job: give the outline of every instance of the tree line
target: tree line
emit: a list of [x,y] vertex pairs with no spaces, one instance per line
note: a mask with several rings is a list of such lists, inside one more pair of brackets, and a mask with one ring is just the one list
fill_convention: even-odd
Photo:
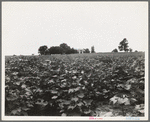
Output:
[[[40,55],[44,55],[59,54],[74,54],[79,53],[79,50],[72,48],[65,43],[63,43],[58,46],[53,46],[49,48],[45,45],[39,47],[38,52]],[[128,45],[128,41],[125,37],[119,44],[118,49],[116,47],[113,51],[112,49],[112,52],[118,52],[118,50],[121,51],[127,52],[131,52],[133,51],[131,47],[130,49]],[[83,50],[83,53],[90,53],[90,50],[87,48]],[[93,45],[91,48],[91,53],[95,53],[95,50]],[[135,52],[138,52],[136,49]]]
[[[39,47],[38,52],[40,55],[44,55],[59,54],[74,54],[79,53],[77,49],[72,48],[65,43],[63,43],[58,46],[53,46],[49,48],[45,45]],[[90,51],[87,47],[86,49],[84,49],[83,53],[90,53]],[[91,49],[91,53],[95,53],[94,48],[94,46],[92,46]]]

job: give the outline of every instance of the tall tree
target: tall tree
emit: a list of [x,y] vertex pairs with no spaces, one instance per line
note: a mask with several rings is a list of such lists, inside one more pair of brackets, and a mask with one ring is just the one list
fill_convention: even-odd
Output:
[[38,50],[38,53],[42,55],[45,55],[45,53],[48,48],[46,45],[42,45],[44,46],[40,46]]
[[92,46],[91,49],[91,53],[95,53],[94,46]]
[[133,51],[130,47],[129,50],[129,52],[132,52]]
[[129,48],[128,44],[128,40],[125,38],[120,42],[118,47],[120,51],[123,51],[128,52],[129,51],[128,46]]

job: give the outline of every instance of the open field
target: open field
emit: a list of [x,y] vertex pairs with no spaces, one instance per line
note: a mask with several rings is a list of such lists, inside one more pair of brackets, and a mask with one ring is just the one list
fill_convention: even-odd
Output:
[[[116,53],[98,53],[90,54],[92,53],[82,54],[69,54],[70,57],[86,57],[84,56],[88,57],[103,56],[115,57],[118,56],[116,57],[121,56],[122,58],[122,56],[126,57],[127,56],[145,56],[145,53],[143,52],[120,52]],[[38,57],[39,59],[39,57],[45,60],[47,59],[51,59],[51,56],[53,56],[57,58],[60,58],[61,60],[61,57],[65,57],[69,55],[62,55],[58,54],[54,55],[55,54],[51,55],[33,55],[35,56],[29,55],[25,55],[23,56],[32,57]],[[5,60],[9,59],[9,58],[13,56],[5,56]]]
[[14,116],[98,116],[103,117],[144,116],[144,112],[145,70],[145,54],[141,52],[135,52],[131,53],[108,53],[86,54],[57,55],[35,56],[6,56],[5,65],[5,115]]

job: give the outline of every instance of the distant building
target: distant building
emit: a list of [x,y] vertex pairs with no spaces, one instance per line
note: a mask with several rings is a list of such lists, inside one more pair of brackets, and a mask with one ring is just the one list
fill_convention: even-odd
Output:
[[83,54],[85,50],[86,49],[78,49],[79,54]]

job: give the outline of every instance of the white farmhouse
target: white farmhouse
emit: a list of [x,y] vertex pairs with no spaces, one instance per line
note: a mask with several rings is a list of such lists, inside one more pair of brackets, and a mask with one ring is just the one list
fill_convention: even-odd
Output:
[[79,54],[83,54],[85,50],[86,49],[78,49]]

